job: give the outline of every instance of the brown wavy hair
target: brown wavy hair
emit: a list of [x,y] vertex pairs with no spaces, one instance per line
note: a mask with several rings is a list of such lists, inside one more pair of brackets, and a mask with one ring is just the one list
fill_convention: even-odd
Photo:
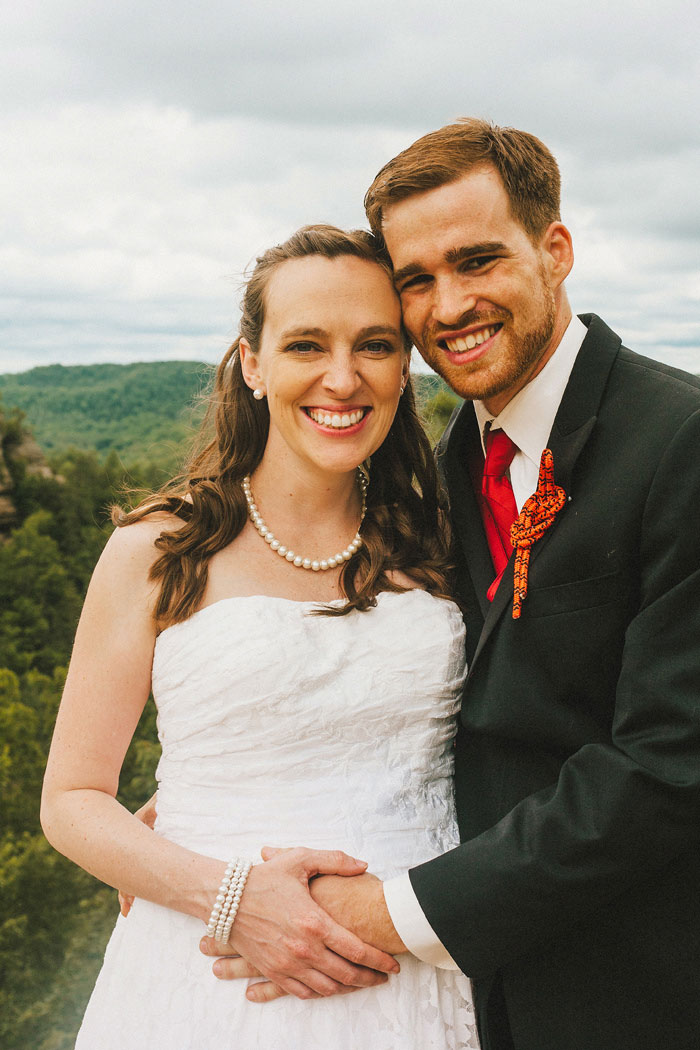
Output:
[[[391,269],[377,239],[367,231],[344,231],[328,225],[304,226],[284,243],[261,254],[245,287],[239,336],[228,350],[217,369],[205,420],[183,474],[127,512],[115,507],[112,519],[117,526],[125,526],[165,511],[183,521],[178,529],[165,528],[154,544],[160,553],[150,570],[150,578],[160,585],[154,616],[163,627],[187,619],[200,604],[207,581],[209,558],[233,541],[247,522],[247,508],[240,481],[247,475],[252,475],[263,457],[270,422],[267,401],[256,401],[243,378],[238,347],[243,336],[257,353],[265,318],[265,297],[272,272],[281,262],[316,255],[331,259],[350,255]],[[365,610],[374,604],[378,592],[407,590],[387,575],[398,570],[433,594],[449,598],[448,579],[451,565],[446,532],[446,516],[431,448],[417,414],[410,378],[387,436],[372,457],[366,516],[361,527],[363,544],[341,570],[340,587],[348,602],[341,606],[322,606],[318,611],[328,615],[344,615],[352,609]],[[405,335],[406,353],[411,345]]]

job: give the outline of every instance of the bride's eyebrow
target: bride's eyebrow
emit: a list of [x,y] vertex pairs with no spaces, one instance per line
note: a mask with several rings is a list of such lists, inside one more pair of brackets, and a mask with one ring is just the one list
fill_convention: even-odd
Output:
[[313,337],[323,337],[329,335],[324,329],[316,327],[302,327],[292,328],[285,331],[281,334],[280,339],[285,340],[294,338]]
[[[330,334],[325,329],[314,327],[299,327],[289,329],[280,334],[280,338],[283,342],[289,339],[298,339],[310,337],[321,338],[326,337]],[[357,334],[357,338],[363,338],[382,335],[389,336],[400,337],[400,331],[396,327],[389,325],[376,325],[363,328]]]
[[358,338],[364,338],[374,336],[389,335],[399,337],[400,333],[398,329],[390,325],[377,325],[373,326],[369,326],[361,330],[358,334]]

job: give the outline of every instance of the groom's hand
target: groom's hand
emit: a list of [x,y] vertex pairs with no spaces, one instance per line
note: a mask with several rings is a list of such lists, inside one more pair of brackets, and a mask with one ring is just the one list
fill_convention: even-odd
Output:
[[[311,898],[309,881],[318,874],[334,875],[339,883],[363,873],[367,865],[338,851],[318,851],[299,848],[277,852],[269,862],[252,867],[240,904],[229,942],[231,952],[243,957],[245,968],[241,975],[249,976],[256,971],[278,987],[278,994],[289,993],[303,999],[330,995],[385,982],[387,973],[397,972],[399,968],[392,956],[367,943],[335,921]],[[227,973],[227,966],[244,965],[240,960],[219,959],[213,969],[218,977],[239,976]],[[221,947],[206,937],[200,947],[205,954],[221,955]],[[252,1002],[272,997],[255,991],[266,985],[251,985],[246,994]]]
[[393,955],[408,951],[394,926],[385,903],[382,881],[372,874],[366,873],[348,879],[333,875],[325,875],[314,879],[310,886],[311,896],[334,920],[366,942]]

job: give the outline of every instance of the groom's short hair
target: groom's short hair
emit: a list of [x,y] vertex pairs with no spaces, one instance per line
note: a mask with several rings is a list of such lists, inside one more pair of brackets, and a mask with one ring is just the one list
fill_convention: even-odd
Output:
[[365,208],[372,231],[381,237],[384,210],[390,206],[415,195],[453,182],[474,169],[487,166],[497,170],[509,199],[511,212],[532,239],[537,239],[551,223],[560,219],[560,174],[556,160],[546,146],[534,135],[512,128],[502,128],[478,118],[465,118],[423,136],[387,163],[376,176],[365,197]]

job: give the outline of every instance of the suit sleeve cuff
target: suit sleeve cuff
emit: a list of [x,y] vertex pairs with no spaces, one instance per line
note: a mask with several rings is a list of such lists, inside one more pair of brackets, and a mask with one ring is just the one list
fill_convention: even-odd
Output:
[[460,970],[433,930],[421,908],[409,879],[408,873],[383,882],[384,898],[390,917],[397,932],[410,952],[422,961],[441,969]]

